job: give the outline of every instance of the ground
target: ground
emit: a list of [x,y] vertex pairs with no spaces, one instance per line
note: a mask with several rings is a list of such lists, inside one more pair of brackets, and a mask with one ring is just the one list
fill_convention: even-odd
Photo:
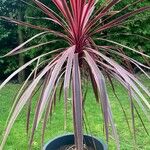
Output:
[[[141,150],[150,150],[150,137],[145,133],[141,123],[136,114],[135,116],[136,120],[136,147],[133,141],[129,131],[124,117],[121,109],[118,102],[113,94],[109,85],[108,86],[109,96],[111,103],[112,108],[115,122],[118,129],[120,140],[121,150],[130,150],[134,149]],[[87,118],[86,123],[88,127],[87,127],[90,132],[87,132],[105,141],[105,137],[103,133],[103,129],[102,118],[100,114],[100,110],[98,105],[96,104],[93,93],[91,88],[89,86],[88,97],[87,95],[86,106]],[[15,123],[5,146],[4,150],[27,150],[27,143],[28,137],[26,133],[26,111],[27,109],[26,106]],[[65,132],[64,130],[63,107],[63,102],[61,99],[61,102],[57,103],[56,108],[51,121],[50,120],[47,126],[45,138],[45,142],[49,141],[48,140],[60,135],[72,132],[72,122],[71,111],[70,109],[67,121],[67,128]],[[13,84],[9,83],[4,89],[0,91],[0,140],[1,140],[5,125],[8,114],[13,103],[13,98],[18,89],[21,86],[17,84]],[[127,93],[123,87],[115,81],[115,85],[117,93],[123,106],[127,113],[128,119],[131,125],[131,116],[128,97]],[[33,144],[33,150],[39,150],[40,148],[41,128],[41,124],[37,130]],[[149,122],[143,114],[139,108],[140,115],[143,119],[148,130],[150,130]],[[115,143],[112,137],[110,137],[109,148],[111,150],[116,150]],[[150,87],[149,79],[146,79],[142,76],[140,76],[145,84]],[[33,107],[36,100],[38,95],[36,95],[33,103]],[[33,117],[33,111],[32,113],[32,119]]]

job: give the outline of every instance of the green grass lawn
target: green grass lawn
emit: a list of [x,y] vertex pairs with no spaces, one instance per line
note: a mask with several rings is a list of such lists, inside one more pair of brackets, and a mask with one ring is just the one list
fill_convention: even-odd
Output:
[[[111,102],[111,106],[113,111],[114,118],[119,135],[121,147],[121,150],[130,150],[134,149],[141,150],[150,150],[150,137],[145,133],[141,123],[136,114],[135,116],[136,120],[136,131],[137,135],[136,140],[136,147],[133,141],[129,131],[122,111],[120,107],[118,102],[113,94],[110,86],[108,86],[109,96]],[[103,131],[103,124],[99,106],[96,104],[93,93],[91,88],[89,87],[88,95],[86,102],[86,109],[87,117],[86,124],[88,129],[88,133],[100,138],[105,141],[105,137]],[[4,150],[27,150],[28,138],[26,132],[26,112],[27,108],[25,107],[15,123],[5,146]],[[52,120],[48,122],[45,138],[45,142],[49,141],[48,140],[60,135],[70,133],[73,131],[72,123],[71,108],[68,113],[67,125],[67,129],[68,130],[64,131],[63,101],[61,99],[61,102],[57,103],[56,108],[53,114]],[[6,120],[13,102],[13,98],[18,89],[19,89],[20,85],[16,84],[8,84],[0,93],[0,140],[5,127]],[[131,118],[129,100],[126,92],[124,88],[115,81],[115,85],[118,96],[127,113],[130,124],[131,126]],[[36,133],[33,144],[33,150],[40,150],[41,129],[41,123]],[[110,137],[109,150],[116,150],[115,142],[112,137]],[[144,120],[145,124],[150,132],[150,124],[145,117],[140,109],[139,111]],[[148,79],[142,78],[143,82],[150,87],[150,83]],[[33,106],[37,99],[37,94],[34,99]],[[31,113],[33,119],[34,113]],[[111,133],[111,128],[110,131]]]

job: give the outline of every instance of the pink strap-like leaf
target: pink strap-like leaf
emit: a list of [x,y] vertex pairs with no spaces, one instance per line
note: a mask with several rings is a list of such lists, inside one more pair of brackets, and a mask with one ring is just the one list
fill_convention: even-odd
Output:
[[149,6],[145,6],[145,7],[140,8],[134,11],[127,13],[126,14],[121,16],[116,19],[115,19],[112,21],[104,25],[94,32],[95,33],[101,32],[102,31],[113,27],[114,26],[115,26],[119,24],[124,22],[122,21],[124,21],[130,17],[134,15],[142,12],[148,10],[150,10],[150,7]]
[[63,37],[68,39],[68,37],[65,37],[67,36],[62,33],[52,30],[48,28],[45,28],[40,26],[32,25],[32,24],[21,21],[7,17],[3,16],[0,16],[0,19],[3,19],[16,24],[19,25],[32,28],[35,29],[43,31],[50,31],[48,32],[52,33],[57,36]]
[[82,104],[83,98],[82,100],[81,84],[80,74],[79,65],[78,54],[76,53],[74,58],[73,65],[73,71],[72,75],[73,75],[72,79],[72,83],[73,89],[72,88],[73,96],[73,114],[74,124],[75,140],[76,149],[79,150],[83,150],[83,133],[82,129],[83,123],[82,125],[83,111]]
[[[33,0],[35,4],[36,3],[43,10],[44,13],[47,14],[50,18],[52,18],[53,21],[58,24],[61,25],[63,27],[65,26],[62,24],[62,22],[59,20],[61,17],[59,16],[59,19],[57,18],[58,17],[58,14],[55,13],[53,10],[51,10],[50,8],[43,4],[43,3],[40,2],[38,0]],[[57,16],[57,17],[56,17]]]
[[43,95],[41,102],[41,104],[39,110],[37,122],[37,127],[42,116],[43,112],[48,100],[49,96],[50,96],[53,89],[55,85],[56,80],[60,72],[62,67],[68,56],[68,51],[69,53],[68,49],[67,52],[66,50],[58,60],[57,63],[54,68],[52,72],[52,74],[48,83],[47,87],[46,87],[44,92]]
[[[100,56],[104,59],[111,65],[115,68],[122,78],[131,86],[134,90],[141,98],[147,107],[150,109],[150,104],[149,103],[137,87],[134,83],[129,77],[127,74],[126,70],[119,65],[115,62],[106,56],[101,53],[94,50],[92,50],[94,53]],[[147,94],[149,95],[148,92]]]
[[54,64],[50,64],[52,65],[47,65],[40,74],[30,85],[20,98],[14,110],[14,112],[13,112],[8,124],[4,134],[2,142],[0,148],[2,149],[10,132],[11,129],[17,117],[21,111],[23,107],[24,107],[31,95],[33,91],[41,79],[51,68]]
[[17,52],[23,47],[30,42],[36,38],[40,36],[48,33],[48,31],[40,33],[39,33],[34,36],[23,43],[11,51],[4,56],[9,56],[15,54]]
[[106,89],[105,84],[105,80],[102,74],[94,61],[90,55],[85,51],[84,54],[85,52],[85,57],[88,64],[92,72],[95,79],[95,81],[97,85],[98,90],[100,94],[101,104],[102,102],[102,108],[104,116],[105,128],[107,142],[108,140],[108,98]]
[[74,55],[75,50],[75,46],[74,46],[70,48],[70,52],[68,56],[68,59],[66,69],[64,81],[64,102],[65,114],[64,118],[65,116],[65,123],[64,127],[66,130],[66,126],[67,112],[67,103],[69,88],[71,76],[72,66]]

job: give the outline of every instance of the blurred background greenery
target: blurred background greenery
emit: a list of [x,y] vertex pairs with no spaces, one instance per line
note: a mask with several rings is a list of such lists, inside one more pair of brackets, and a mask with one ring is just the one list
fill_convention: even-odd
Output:
[[[149,38],[150,36],[150,10],[143,13],[135,16],[131,18],[118,28],[114,28],[106,31],[106,35],[108,39],[112,39],[115,41],[131,47],[150,55],[150,42],[145,39],[140,37],[139,35]],[[40,17],[45,16],[42,12],[35,8],[31,0],[0,0],[0,16],[7,16],[11,18],[15,18],[23,21],[30,22],[33,24],[47,27],[59,30],[59,28],[54,24],[52,22],[39,19]],[[40,31],[36,31],[38,30],[31,29],[24,27],[19,27],[11,23],[5,22],[7,21],[0,20],[0,56],[5,54],[14,48],[21,43],[34,35]],[[41,48],[31,50],[28,52],[18,55],[5,58],[0,58],[0,80],[5,79],[9,75],[17,68],[32,58],[40,54],[44,51],[49,51],[57,47],[61,47],[66,43],[62,43],[49,45]],[[37,44],[50,40],[54,38],[54,37],[50,35],[48,36],[41,36],[40,38],[36,38],[30,45]],[[123,0],[115,6],[112,10],[119,10],[126,5],[136,1],[137,0]],[[150,5],[150,0],[145,0],[138,4],[133,6],[129,7],[126,11],[134,10],[142,6],[146,6]],[[33,66],[21,73],[16,78],[18,82],[19,79],[19,82],[23,81],[26,75],[32,70]],[[143,58],[136,54],[125,50],[125,53],[137,60],[143,63]],[[51,7],[52,9],[56,9],[50,0],[43,0],[42,2],[47,5]],[[101,5],[103,0],[99,0],[98,5]],[[32,17],[36,17],[38,19],[33,19]]]

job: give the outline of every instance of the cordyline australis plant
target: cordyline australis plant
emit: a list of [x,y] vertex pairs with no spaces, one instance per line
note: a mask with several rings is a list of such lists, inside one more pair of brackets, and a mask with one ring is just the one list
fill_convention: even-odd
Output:
[[[17,117],[25,105],[29,102],[29,109],[27,121],[27,131],[29,130],[31,105],[30,104],[38,85],[43,81],[40,97],[37,102],[33,124],[29,142],[31,147],[35,131],[43,115],[44,117],[42,132],[42,142],[44,137],[44,132],[49,115],[54,107],[53,105],[56,101],[56,94],[57,90],[64,91],[65,120],[66,119],[69,90],[70,88],[72,91],[72,103],[74,126],[75,144],[77,150],[83,150],[83,116],[84,102],[86,98],[86,92],[84,93],[81,87],[83,79],[89,81],[90,78],[97,102],[100,103],[104,121],[104,126],[107,142],[109,138],[109,126],[111,126],[113,135],[117,145],[117,149],[120,149],[119,139],[114,121],[106,87],[104,75],[108,78],[112,87],[113,91],[116,96],[116,100],[119,100],[115,92],[115,88],[112,81],[113,78],[119,81],[128,91],[130,99],[132,114],[133,133],[135,133],[134,120],[134,115],[133,110],[135,110],[142,123],[145,130],[147,132],[146,128],[136,106],[138,105],[143,111],[149,121],[150,119],[148,109],[150,109],[150,105],[146,97],[150,98],[150,94],[148,90],[132,73],[132,66],[137,67],[150,79],[149,75],[144,70],[143,68],[150,69],[149,67],[129,57],[125,54],[124,49],[131,51],[140,55],[144,58],[149,59],[150,56],[134,49],[111,40],[104,38],[104,31],[121,25],[125,20],[134,15],[150,9],[149,6],[140,8],[134,11],[126,13],[129,7],[143,1],[139,0],[134,2],[117,11],[112,11],[112,7],[121,1],[119,0],[109,0],[103,4],[97,9],[95,9],[97,2],[96,0],[52,0],[58,11],[53,10],[37,0],[32,0],[40,9],[48,17],[43,19],[49,20],[60,26],[62,28],[61,32],[52,30],[51,29],[16,20],[1,16],[2,19],[24,26],[39,30],[41,32],[32,37],[4,56],[9,56],[24,52],[28,50],[42,46],[50,43],[57,44],[57,41],[50,41],[29,47],[25,49],[21,48],[36,38],[43,35],[52,34],[61,38],[58,40],[64,40],[68,45],[68,47],[63,47],[43,54],[31,60],[18,69],[12,74],[1,84],[0,89],[19,72],[33,63],[37,61],[37,64],[19,91],[12,109],[9,116],[6,129],[4,133],[1,148],[2,149],[13,125]],[[113,59],[114,54],[119,57],[119,61],[121,60],[124,65],[122,66]],[[123,111],[130,131],[131,129],[125,111],[120,102],[120,105]],[[97,41],[101,41],[109,43],[109,46],[105,45],[96,45]],[[34,75],[34,78],[30,84],[27,83]],[[51,59],[50,54],[55,53],[55,57]],[[62,86],[58,86],[61,81]],[[45,56],[47,59],[43,59]],[[44,69],[38,69],[42,67]]]

